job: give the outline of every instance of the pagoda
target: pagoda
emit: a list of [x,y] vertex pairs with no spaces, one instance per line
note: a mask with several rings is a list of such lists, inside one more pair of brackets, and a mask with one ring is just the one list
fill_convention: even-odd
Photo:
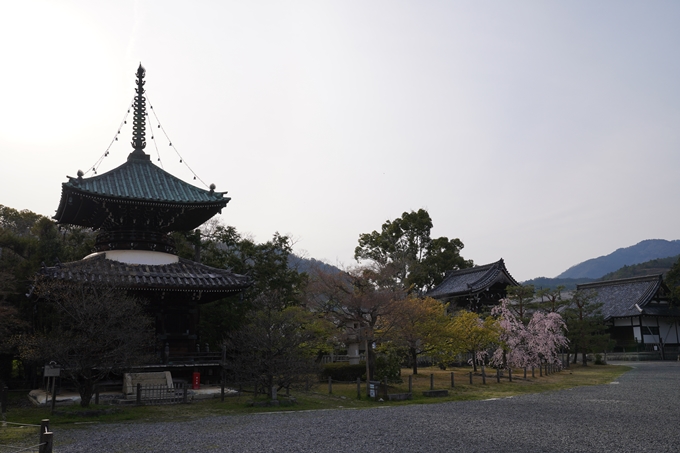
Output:
[[207,191],[182,181],[152,163],[149,155],[145,154],[146,103],[144,86],[145,69],[140,65],[136,73],[136,90],[132,139],[132,151],[122,165],[105,173],[86,178],[81,170],[62,185],[61,199],[54,219],[60,224],[77,225],[98,231],[94,252],[81,260],[43,268],[37,277],[51,280],[112,285],[147,301],[150,315],[154,317],[158,342],[157,351],[166,363],[174,357],[185,357],[199,350],[200,339],[198,330],[200,305],[239,293],[253,283],[248,276],[236,274],[229,270],[213,268],[179,257],[170,232],[193,230],[221,211],[230,200],[223,192],[217,192],[213,184]]

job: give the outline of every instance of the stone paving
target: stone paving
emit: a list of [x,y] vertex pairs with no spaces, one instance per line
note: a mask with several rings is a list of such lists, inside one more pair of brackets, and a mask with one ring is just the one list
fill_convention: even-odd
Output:
[[610,384],[486,401],[476,401],[353,410],[336,410],[211,417],[189,422],[176,422],[93,425],[82,429],[63,430],[56,438],[56,453],[135,452],[333,452],[429,452],[680,452],[680,362],[636,362],[625,364],[635,368]]

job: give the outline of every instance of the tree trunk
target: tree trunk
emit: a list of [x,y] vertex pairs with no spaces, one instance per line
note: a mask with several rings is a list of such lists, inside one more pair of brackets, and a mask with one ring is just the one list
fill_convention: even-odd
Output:
[[268,375],[267,378],[267,387],[266,392],[267,396],[271,399],[273,395],[272,394],[272,390],[274,379],[273,375]]
[[367,379],[372,380],[374,380],[375,372],[375,353],[372,348],[370,343],[369,341],[368,348],[366,355],[368,361],[369,367],[369,376],[367,376]]
[[[89,407],[92,397],[94,393],[94,382],[91,380],[84,380],[78,383],[78,389],[81,399],[80,406],[85,408]],[[52,397],[54,398],[54,394]]]
[[411,347],[410,350],[412,363],[412,367],[413,373],[414,375],[418,374],[417,353],[417,352],[416,348]]

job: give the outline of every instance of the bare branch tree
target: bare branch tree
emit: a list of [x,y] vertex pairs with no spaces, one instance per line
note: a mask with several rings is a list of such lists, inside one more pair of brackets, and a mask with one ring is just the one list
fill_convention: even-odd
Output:
[[81,397],[81,406],[88,407],[94,391],[95,384],[112,373],[119,373],[134,365],[143,362],[154,343],[154,331],[152,321],[146,316],[142,303],[121,290],[106,286],[97,286],[89,284],[67,284],[42,280],[36,283],[34,294],[45,308],[53,311],[52,323],[30,336],[24,336],[19,346],[22,359],[47,362],[54,361],[61,366],[63,376],[75,385]]

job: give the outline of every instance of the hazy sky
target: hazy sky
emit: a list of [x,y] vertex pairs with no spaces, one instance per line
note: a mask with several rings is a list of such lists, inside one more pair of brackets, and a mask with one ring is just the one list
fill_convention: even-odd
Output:
[[[147,70],[147,95],[173,145],[201,179],[233,197],[222,215],[223,221],[263,242],[276,231],[295,237],[297,252],[336,264],[351,265],[359,234],[369,232],[406,211],[427,208],[434,222],[433,236],[459,237],[465,245],[462,255],[482,265],[503,258],[517,280],[556,275],[574,264],[650,238],[678,239],[680,177],[680,2],[674,1],[289,1],[72,1],[0,0],[0,154],[0,204],[53,216],[67,175],[91,168],[111,143],[134,95],[134,74],[140,60]],[[164,169],[192,183],[192,176],[157,128],[153,130]],[[99,168],[100,173],[123,163],[130,150],[130,128],[126,126]],[[154,143],[148,139],[147,151],[157,159]]]

